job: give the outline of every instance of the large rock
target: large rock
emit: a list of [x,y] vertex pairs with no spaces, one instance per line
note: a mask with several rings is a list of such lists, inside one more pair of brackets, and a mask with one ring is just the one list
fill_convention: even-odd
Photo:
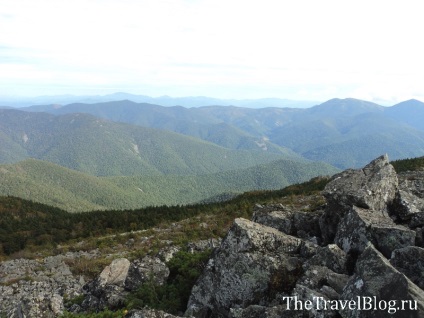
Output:
[[83,289],[86,295],[84,300],[81,305],[84,310],[96,311],[103,310],[107,308],[118,308],[124,304],[126,293],[124,288],[124,284],[130,267],[130,261],[124,258],[122,258],[113,260],[111,264],[105,267],[104,269],[96,279],[84,285]]
[[272,205],[264,207],[257,205],[254,210],[252,218],[252,221],[260,224],[275,228],[276,229],[287,234],[291,235],[295,233],[294,220],[294,211],[280,204],[281,205]]
[[411,171],[403,172],[398,175],[399,185],[399,189],[403,190],[416,196],[422,199],[424,199],[424,171],[422,170],[420,171]]
[[388,208],[392,203],[395,197],[398,184],[397,176],[393,166],[389,163],[387,154],[376,159],[362,169],[355,170],[351,169],[347,170],[335,175],[325,188],[323,194],[327,201],[327,207],[325,213],[320,220],[320,225],[325,243],[331,243],[335,236],[338,224],[342,217],[354,206],[378,211],[388,216]]
[[[355,273],[346,286],[341,296],[341,301],[351,302],[355,308],[347,308],[339,310],[343,317],[423,317],[424,313],[424,292],[404,275],[395,269],[382,254],[378,251],[369,243],[366,248],[359,258],[356,264]],[[397,310],[397,308],[402,308],[402,305],[405,310]]]
[[303,273],[300,254],[304,245],[311,244],[268,227],[241,218],[235,220],[233,225],[221,245],[214,253],[205,270],[192,290],[188,305],[187,315],[192,315],[196,317],[230,317],[230,309],[245,308],[252,304],[266,305],[268,300],[280,292],[288,292],[294,287],[297,280]]
[[128,271],[130,267],[130,261],[124,258],[119,258],[121,259],[116,259],[112,261],[112,263],[108,266],[106,266],[99,276],[98,279],[98,285],[102,287],[109,285],[123,286],[124,283],[127,277]]
[[346,253],[342,250],[335,244],[331,244],[326,246],[318,248],[316,254],[309,260],[307,262],[308,265],[313,265],[324,266],[336,273],[345,274],[347,273],[347,261],[348,261]]
[[166,264],[156,257],[145,256],[142,260],[136,260],[131,263],[129,267],[127,275],[124,282],[125,289],[130,290],[134,290],[149,280],[153,280],[154,285],[161,285],[165,282],[168,277],[170,272]]
[[396,249],[409,246],[415,244],[415,232],[401,225],[397,225],[388,217],[379,212],[369,209],[364,209],[353,206],[350,210],[339,223],[335,239],[335,243],[347,253],[351,252],[360,253],[364,250],[368,242],[372,242],[376,248],[384,254],[388,258],[390,258],[392,251]]
[[[392,206],[391,207],[391,213],[394,219],[400,222],[410,221],[418,213],[424,213],[424,171],[414,171],[412,172],[404,172],[399,175],[399,188]],[[413,227],[417,227],[416,220],[412,220],[410,226]],[[422,216],[418,218],[422,220]]]
[[422,289],[424,289],[424,249],[419,247],[413,246],[402,248],[394,251],[390,260],[391,265],[404,274],[413,282]]
[[164,283],[169,274],[169,269],[159,258],[147,256],[141,260],[136,260],[131,263],[128,259],[122,258],[113,260],[110,265],[105,268],[96,279],[86,284],[83,288],[86,295],[82,305],[83,310],[88,311],[119,308],[125,303],[125,299],[129,292],[136,289],[146,281],[153,279],[153,283],[160,285]]
[[316,243],[319,243],[321,236],[321,231],[319,221],[324,212],[320,210],[316,211],[296,211],[284,206],[280,204],[281,205],[273,205],[265,207],[259,206],[255,207],[252,219],[254,222],[268,226],[290,235],[296,236],[303,239],[312,241]]

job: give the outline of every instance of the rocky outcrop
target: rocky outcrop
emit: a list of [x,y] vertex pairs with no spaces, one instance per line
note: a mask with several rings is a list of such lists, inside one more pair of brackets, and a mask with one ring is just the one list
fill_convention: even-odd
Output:
[[324,210],[312,211],[314,212],[296,211],[280,204],[281,205],[273,205],[265,207],[258,205],[256,207],[251,221],[274,228],[284,233],[308,240],[318,244],[321,237],[321,230],[319,224],[319,219],[324,214]]
[[[414,172],[406,172],[399,174],[399,188],[392,206],[392,215],[397,221],[404,222],[411,220],[418,213],[424,214],[424,171],[418,171]],[[422,221],[417,223],[417,219],[416,219],[410,223],[413,227],[420,226],[424,224]],[[423,220],[422,216],[418,218]]]
[[228,316],[231,308],[244,308],[252,304],[267,304],[269,299],[273,297],[278,293],[293,288],[297,279],[302,273],[302,252],[309,243],[297,238],[285,234],[273,228],[262,225],[243,219],[236,219],[232,227],[220,246],[215,252],[198,284],[194,287],[188,306],[187,314],[198,317],[217,316]]
[[80,257],[77,255],[68,255],[64,256],[56,256],[37,260],[17,259],[0,263],[0,316],[3,315],[9,318],[34,317],[56,317],[63,313],[64,307],[64,297],[75,297],[80,295],[82,286],[85,280],[81,277],[74,277],[64,259],[71,257]]
[[[366,248],[357,261],[354,274],[347,284],[341,296],[341,301],[351,301],[359,298],[362,302],[361,307],[363,311],[346,308],[340,311],[343,317],[370,317],[369,311],[373,310],[373,317],[386,317],[390,314],[394,317],[421,317],[424,313],[424,294],[422,290],[414,284],[404,275],[391,266],[388,260],[369,243]],[[376,311],[371,309],[377,308]],[[403,310],[397,310],[403,308]]]
[[406,247],[396,250],[393,252],[390,260],[390,264],[405,275],[420,288],[424,290],[424,249],[419,247],[413,246]]
[[397,175],[392,165],[390,165],[387,154],[376,159],[362,169],[356,170],[347,170],[335,175],[332,180],[326,187],[323,193],[327,201],[327,207],[325,213],[321,219],[320,225],[324,240],[327,244],[334,239],[339,222],[350,209],[354,206],[365,209],[369,209],[377,211],[383,215],[388,215],[388,210],[396,195],[398,184],[398,180]]
[[[196,317],[424,317],[423,269],[423,249],[414,245],[424,241],[418,234],[423,233],[424,219],[419,203],[424,192],[424,175],[414,179],[414,173],[409,173],[406,181],[402,178],[399,187],[397,174],[385,155],[378,158],[362,169],[345,171],[335,176],[327,185],[323,193],[327,203],[324,210],[306,211],[280,205],[256,206],[252,220],[237,219],[220,246],[215,251],[204,272],[193,288],[186,314]],[[371,302],[375,302],[377,306],[368,307]]]
[[404,247],[410,246],[415,244],[415,232],[401,225],[396,225],[391,218],[371,209],[363,209],[353,206],[349,212],[347,212],[338,225],[335,239],[335,243],[339,245],[347,254],[353,252],[360,253],[364,250],[368,242],[372,242],[386,257],[390,258],[392,251]]

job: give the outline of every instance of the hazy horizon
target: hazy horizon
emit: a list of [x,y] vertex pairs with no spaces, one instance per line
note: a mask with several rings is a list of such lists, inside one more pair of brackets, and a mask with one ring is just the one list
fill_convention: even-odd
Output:
[[280,98],[289,100],[324,101],[334,98],[356,98],[389,106],[408,99],[424,100],[424,65],[422,61],[424,50],[420,40],[424,22],[421,18],[421,1],[413,0],[406,2],[376,0],[371,2],[363,0],[353,2],[304,0],[300,1],[255,0],[251,1],[197,0],[139,1],[102,0],[62,2],[51,0],[3,0],[0,12],[0,96],[31,97],[69,94],[76,95],[104,95],[122,91],[134,94],[158,97],[165,95],[174,97],[205,96],[222,99]]

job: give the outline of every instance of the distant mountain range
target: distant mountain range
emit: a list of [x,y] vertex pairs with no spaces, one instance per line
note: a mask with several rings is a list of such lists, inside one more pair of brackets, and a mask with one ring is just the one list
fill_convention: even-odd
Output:
[[160,106],[151,104],[131,102],[127,100],[93,104],[72,104],[60,107],[53,105],[26,107],[21,110],[49,112],[53,114],[88,113],[101,118],[147,127],[163,129],[205,140],[230,149],[254,149],[260,148],[275,153],[287,152],[287,148],[299,155],[310,160],[327,162],[341,169],[361,166],[383,153],[388,153],[391,159],[399,159],[424,155],[424,103],[416,100],[406,101],[391,107],[385,107],[369,102],[353,99],[333,99],[308,109],[292,108],[279,108],[273,107],[258,109],[230,106],[210,106],[194,108]]
[[391,160],[424,156],[424,103],[416,100],[406,101],[391,107],[384,107],[370,102],[353,99],[333,99],[319,105],[305,109],[272,107],[258,109],[233,106],[207,106],[201,107],[163,106],[126,100],[97,103],[75,103],[62,106],[55,104],[0,109],[0,155],[1,195],[12,195],[34,200],[63,208],[70,211],[84,211],[96,209],[130,209],[148,205],[179,204],[207,201],[254,189],[276,189],[320,175],[330,175],[342,169],[361,166],[387,152]]
[[253,108],[276,107],[296,107],[301,108],[310,107],[320,103],[316,101],[302,101],[274,98],[250,99],[221,99],[202,96],[182,97],[173,97],[167,96],[153,97],[142,95],[137,95],[120,92],[106,95],[95,95],[79,96],[71,95],[49,96],[10,98],[0,97],[0,106],[21,107],[36,105],[54,104],[87,103],[97,103],[121,100],[128,100],[139,103],[149,103],[164,106],[173,106],[196,107],[214,105],[230,106],[228,105]]

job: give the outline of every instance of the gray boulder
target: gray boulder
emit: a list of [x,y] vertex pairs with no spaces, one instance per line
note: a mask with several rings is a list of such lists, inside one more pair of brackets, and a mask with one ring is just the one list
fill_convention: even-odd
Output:
[[413,282],[422,289],[424,289],[424,249],[419,247],[413,246],[403,248],[393,251],[392,256],[390,260],[390,264],[396,268],[396,269],[404,274]]
[[346,253],[342,250],[335,244],[330,244],[323,247],[318,248],[315,255],[306,263],[308,266],[313,265],[324,266],[334,272],[342,274],[347,274],[347,268],[346,266],[347,262],[347,257]]
[[313,241],[319,243],[321,236],[321,231],[319,221],[324,212],[320,210],[316,211],[295,211],[280,204],[281,205],[273,205],[264,207],[260,206],[256,206],[253,214],[252,221],[261,224],[271,227],[290,235],[296,236],[303,239]]
[[376,248],[384,254],[388,258],[390,258],[392,251],[399,248],[410,246],[415,244],[415,232],[401,225],[397,225],[388,217],[376,211],[369,209],[364,209],[354,206],[345,215],[338,226],[335,239],[335,243],[347,253],[351,252],[360,253],[364,250],[368,242],[372,242]]
[[124,284],[125,289],[131,291],[136,289],[144,283],[150,280],[156,285],[161,285],[165,282],[168,277],[170,272],[166,264],[156,257],[145,256],[142,260],[136,260],[131,263],[129,267],[127,275],[125,279]]
[[112,260],[110,265],[105,267],[104,269],[96,279],[84,285],[83,289],[86,295],[84,300],[81,305],[84,310],[103,310],[107,308],[117,308],[124,304],[126,294],[127,294],[124,288],[124,284],[127,277],[130,266],[130,261],[124,258]]
[[239,218],[235,220],[233,225],[219,248],[215,251],[205,270],[194,287],[188,303],[187,315],[192,315],[196,317],[230,317],[230,309],[245,308],[252,304],[265,305],[276,293],[289,291],[294,287],[297,280],[303,272],[300,254],[303,245],[308,244],[300,239],[287,235],[272,228]]
[[[355,269],[355,274],[351,277],[342,294],[340,303],[353,301],[354,308],[340,308],[340,313],[344,317],[421,317],[424,313],[424,292],[404,275],[395,269],[383,255],[372,246],[372,244],[368,244],[364,251],[358,259]],[[402,308],[405,310],[397,310],[397,308]]]
[[414,195],[419,198],[424,199],[424,171],[422,170],[420,171],[411,171],[403,172],[398,175],[399,185],[399,189],[405,191]]
[[387,154],[374,160],[362,169],[355,170],[351,169],[347,170],[335,175],[325,188],[323,194],[327,201],[327,207],[325,213],[320,220],[320,225],[324,242],[331,243],[335,237],[339,221],[350,210],[353,205],[365,209],[371,209],[380,212],[385,215],[388,215],[388,206],[391,205],[395,197],[398,184],[397,175],[393,167],[389,162]]
[[103,310],[107,308],[111,309],[118,308],[124,304],[126,296],[128,295],[129,291],[134,290],[147,281],[151,280],[158,285],[163,284],[169,275],[169,270],[165,264],[158,258],[153,258],[148,256],[140,260],[136,260],[131,263],[128,259],[122,258],[113,260],[110,265],[105,268],[96,279],[84,285],[83,289],[86,296],[81,306],[85,311],[90,310]]
[[397,222],[406,222],[411,220],[410,224],[411,228],[424,225],[422,216],[417,219],[411,221],[417,214],[423,214],[424,210],[424,171],[410,171],[406,172],[403,172],[398,175],[399,188],[392,206],[390,208],[391,215]]
[[291,235],[295,233],[294,220],[294,211],[282,205],[272,205],[264,207],[257,205],[254,210],[252,221],[260,224],[275,228],[276,229],[287,234]]

